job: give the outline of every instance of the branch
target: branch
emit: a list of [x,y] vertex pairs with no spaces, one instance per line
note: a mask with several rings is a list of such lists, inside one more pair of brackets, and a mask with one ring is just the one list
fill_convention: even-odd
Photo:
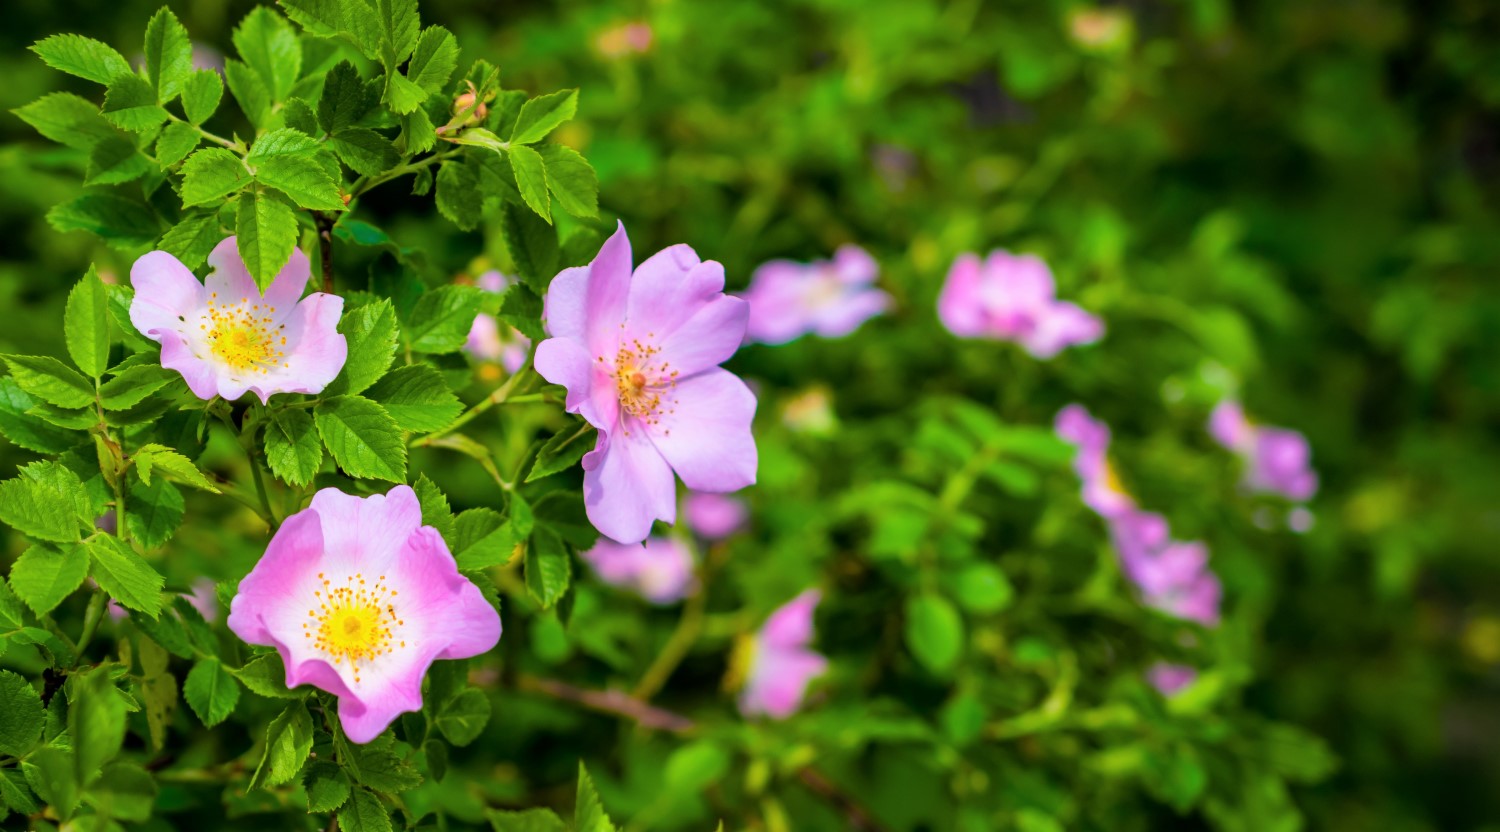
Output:
[[331,231],[336,219],[330,214],[322,211],[313,213],[320,240],[320,249],[323,278],[322,290],[330,294],[335,294],[331,242]]
[[635,721],[644,727],[681,734],[691,732],[695,727],[695,723],[685,716],[644,703],[632,697],[625,691],[612,690],[604,691],[580,688],[560,681],[523,674],[516,678],[517,687],[521,690],[545,695],[578,704],[593,710],[618,716]]

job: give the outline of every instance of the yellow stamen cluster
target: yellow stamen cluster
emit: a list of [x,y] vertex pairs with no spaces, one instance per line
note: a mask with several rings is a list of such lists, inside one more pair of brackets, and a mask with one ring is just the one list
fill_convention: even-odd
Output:
[[335,666],[348,662],[356,684],[361,680],[361,665],[392,652],[397,647],[406,647],[405,641],[397,638],[396,629],[404,625],[404,620],[398,617],[393,599],[399,594],[385,586],[385,576],[381,576],[369,587],[360,572],[337,587],[322,573],[318,573],[322,588],[314,593],[320,605],[308,611],[308,621],[303,624],[305,638],[313,642],[314,646],[329,656]]
[[286,367],[284,348],[287,343],[283,325],[274,325],[276,308],[267,304],[252,303],[250,298],[241,298],[238,303],[224,304],[214,292],[209,299],[207,321],[199,325],[204,332],[213,355],[235,371],[264,374],[277,365]]
[[[627,343],[621,343],[613,362],[612,374],[621,408],[626,414],[642,420],[649,426],[658,426],[663,416],[675,413],[676,400],[670,398],[670,391],[675,388],[679,371],[670,368],[670,362],[654,363],[660,349],[648,342],[632,339]],[[597,356],[598,362],[606,367],[611,366],[604,356]]]

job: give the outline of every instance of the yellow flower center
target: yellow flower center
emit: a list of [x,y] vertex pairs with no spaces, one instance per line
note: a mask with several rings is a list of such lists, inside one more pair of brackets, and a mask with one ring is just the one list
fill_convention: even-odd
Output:
[[396,629],[404,625],[404,620],[398,617],[393,600],[398,591],[386,587],[384,575],[369,587],[360,572],[336,587],[323,573],[318,573],[322,588],[314,592],[320,606],[309,610],[307,622],[303,625],[305,638],[313,642],[314,646],[329,656],[335,666],[348,662],[357,684],[361,678],[361,665],[392,652],[395,647],[405,647],[405,641],[398,639]]
[[226,305],[217,300],[217,293],[213,293],[209,300],[207,321],[199,326],[206,334],[211,351],[216,358],[234,370],[264,374],[277,365],[288,366],[284,359],[287,340],[284,334],[284,325],[274,325],[276,309],[270,305],[250,302],[250,298],[242,298],[238,304]]
[[[620,346],[615,357],[612,374],[621,408],[625,413],[643,420],[649,425],[659,425],[661,416],[674,413],[675,400],[669,398],[669,391],[675,387],[679,371],[672,370],[668,361],[655,366],[654,361],[660,350],[652,345],[634,340]],[[597,361],[608,366],[605,357],[599,356]]]

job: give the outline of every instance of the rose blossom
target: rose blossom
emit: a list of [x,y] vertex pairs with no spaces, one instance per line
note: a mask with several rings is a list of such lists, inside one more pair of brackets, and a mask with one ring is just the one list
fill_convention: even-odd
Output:
[[831,261],[818,261],[806,264],[783,260],[770,261],[756,269],[744,298],[750,305],[748,336],[750,340],[768,344],[783,344],[810,332],[826,338],[842,337],[851,333],[867,320],[888,309],[891,299],[888,294],[872,286],[878,273],[878,265],[871,256],[858,246],[846,245],[839,248]]
[[740,711],[746,715],[765,715],[775,719],[785,719],[801,707],[809,682],[826,671],[827,658],[807,648],[813,637],[813,615],[822,595],[818,590],[808,590],[773,612],[763,626],[755,639],[748,679],[739,701]]
[[615,586],[631,589],[653,604],[663,605],[673,603],[689,595],[696,587],[692,554],[685,545],[671,538],[651,537],[643,544],[621,544],[602,537],[593,548],[581,554],[605,582]]
[[1247,463],[1245,486],[1253,491],[1278,494],[1294,501],[1308,500],[1317,492],[1319,476],[1311,469],[1309,443],[1301,433],[1289,429],[1258,425],[1248,420],[1239,402],[1223,401],[1216,406],[1210,417],[1209,432],[1222,446],[1240,455]]
[[545,322],[551,336],[536,349],[535,368],[546,380],[567,387],[566,408],[599,429],[596,447],[583,458],[585,508],[591,523],[608,538],[628,544],[645,540],[654,521],[676,522],[676,489],[673,472],[694,491],[731,492],[755,483],[758,453],[750,430],[757,399],[739,378],[717,366],[734,354],[744,337],[748,307],[743,300],[723,295],[724,270],[718,262],[701,260],[688,245],[673,246],[647,259],[632,274],[630,245],[622,223],[588,266],[563,270],[552,282],[545,301]]
[[435,659],[460,659],[478,655],[494,647],[501,635],[501,618],[475,585],[458,573],[455,560],[437,529],[422,525],[420,505],[412,488],[401,484],[384,495],[358,498],[327,487],[314,495],[310,507],[287,518],[271,539],[265,554],[241,583],[231,605],[228,628],[248,643],[275,647],[285,662],[287,687],[310,684],[339,697],[339,716],[346,735],[357,744],[372,741],[401,713],[420,710],[422,677]]
[[1197,670],[1188,666],[1163,662],[1157,662],[1150,667],[1147,672],[1147,678],[1156,689],[1165,696],[1173,696],[1194,682],[1197,677]]
[[1066,347],[1096,342],[1104,332],[1103,322],[1076,305],[1056,299],[1054,280],[1048,267],[1038,258],[1028,255],[1013,255],[1003,250],[995,250],[983,262],[976,254],[964,254],[955,261],[939,296],[938,311],[941,323],[958,337],[1016,341],[1036,358],[1051,358]]
[[[508,373],[513,374],[520,370],[529,356],[531,341],[512,327],[499,322],[495,316],[485,313],[477,313],[463,349],[478,362],[498,363]],[[514,279],[492,270],[481,275],[475,283],[484,291],[499,294],[514,283]]]
[[135,293],[130,309],[131,324],[161,345],[161,366],[178,371],[196,396],[207,401],[217,395],[232,402],[251,390],[265,403],[273,393],[319,393],[336,377],[346,361],[347,341],[336,329],[343,306],[343,298],[318,292],[300,300],[311,274],[307,257],[297,249],[262,295],[238,254],[235,236],[220,242],[207,259],[213,268],[203,284],[174,256],[162,251],[149,252],[135,261],[130,274]]
[[696,492],[689,492],[685,498],[683,508],[687,525],[702,538],[709,540],[721,540],[732,535],[744,526],[748,518],[748,512],[743,501],[736,497],[720,494]]

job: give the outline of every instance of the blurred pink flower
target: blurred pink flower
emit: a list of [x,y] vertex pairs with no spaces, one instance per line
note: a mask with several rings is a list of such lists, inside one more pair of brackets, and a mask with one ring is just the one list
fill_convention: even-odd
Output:
[[1188,666],[1161,662],[1157,662],[1150,667],[1147,672],[1147,679],[1162,695],[1170,697],[1184,689],[1195,681],[1198,675],[1196,669]]
[[[530,354],[531,341],[512,327],[502,324],[491,314],[479,313],[472,324],[464,349],[475,361],[500,364],[507,373],[513,374],[522,368]],[[475,284],[485,291],[497,294],[502,292],[515,282],[513,278],[503,275],[500,271],[491,270],[479,276]]]
[[192,582],[191,591],[186,597],[188,601],[208,623],[216,623],[222,614],[217,598],[216,585],[213,580],[206,578],[198,578]]
[[631,589],[653,604],[663,605],[678,602],[696,589],[693,558],[687,547],[674,539],[652,536],[643,544],[621,544],[602,537],[593,548],[581,554],[605,582],[614,586]]
[[685,522],[692,530],[705,539],[716,540],[727,538],[741,529],[748,519],[748,511],[743,501],[736,497],[719,494],[690,491],[684,499]]
[[1052,273],[1040,259],[1029,255],[1013,255],[1003,250],[995,250],[983,262],[976,254],[963,254],[953,264],[938,300],[938,315],[946,328],[959,337],[1015,341],[1037,358],[1051,358],[1065,348],[1097,341],[1105,332],[1102,321],[1074,304],[1057,300]]
[[1294,501],[1306,501],[1316,494],[1319,476],[1311,467],[1309,443],[1301,433],[1283,428],[1257,425],[1249,420],[1238,402],[1226,400],[1216,406],[1210,417],[1209,433],[1224,447],[1240,455],[1247,465],[1245,486],[1253,491],[1277,494]]
[[872,286],[878,274],[878,264],[861,247],[846,245],[839,248],[831,261],[819,261],[805,264],[784,260],[773,260],[757,268],[743,297],[750,303],[749,340],[770,344],[783,344],[810,332],[827,338],[843,337],[851,333],[867,320],[885,311],[891,303],[890,295]]
[[309,261],[298,249],[262,295],[238,254],[235,236],[220,242],[207,259],[213,269],[202,284],[178,259],[163,251],[151,251],[135,261],[130,274],[135,293],[130,309],[131,324],[161,345],[161,365],[180,372],[194,394],[205,401],[217,395],[232,401],[251,390],[265,403],[274,393],[319,393],[338,375],[347,357],[347,340],[336,329],[343,307],[343,298],[318,292],[300,300],[310,276]]
[[401,713],[420,710],[422,678],[434,660],[467,658],[486,652],[498,642],[502,631],[499,615],[474,584],[460,574],[445,542],[435,529],[421,524],[421,509],[413,489],[402,484],[384,495],[358,498],[328,487],[315,494],[309,508],[288,517],[274,535],[264,556],[241,582],[227,621],[230,629],[248,643],[276,647],[285,664],[287,687],[310,684],[339,697],[339,716],[347,736],[357,744],[372,741]]
[[588,266],[566,269],[552,281],[545,303],[545,322],[552,337],[538,346],[534,366],[546,380],[567,387],[566,408],[599,429],[596,448],[583,458],[585,508],[590,521],[604,535],[623,544],[644,541],[654,521],[676,522],[675,472],[691,490],[729,493],[755,483],[758,456],[751,428],[757,399],[739,378],[719,367],[743,342],[748,308],[744,301],[723,294],[724,272],[719,262],[701,260],[688,245],[673,246],[647,259],[632,274],[630,245],[622,224]]
[[1119,516],[1135,509],[1135,502],[1124,490],[1108,460],[1107,453],[1110,441],[1110,430],[1103,422],[1095,419],[1080,405],[1074,404],[1065,407],[1055,419],[1055,431],[1059,437],[1075,445],[1077,449],[1074,460],[1074,467],[1083,485],[1083,501],[1093,510],[1106,518]]
[[808,648],[813,636],[813,615],[822,595],[818,590],[808,590],[773,612],[764,624],[755,640],[755,647],[746,685],[739,700],[740,711],[746,715],[764,715],[776,719],[785,719],[800,708],[810,682],[825,671],[828,663],[826,658]]

